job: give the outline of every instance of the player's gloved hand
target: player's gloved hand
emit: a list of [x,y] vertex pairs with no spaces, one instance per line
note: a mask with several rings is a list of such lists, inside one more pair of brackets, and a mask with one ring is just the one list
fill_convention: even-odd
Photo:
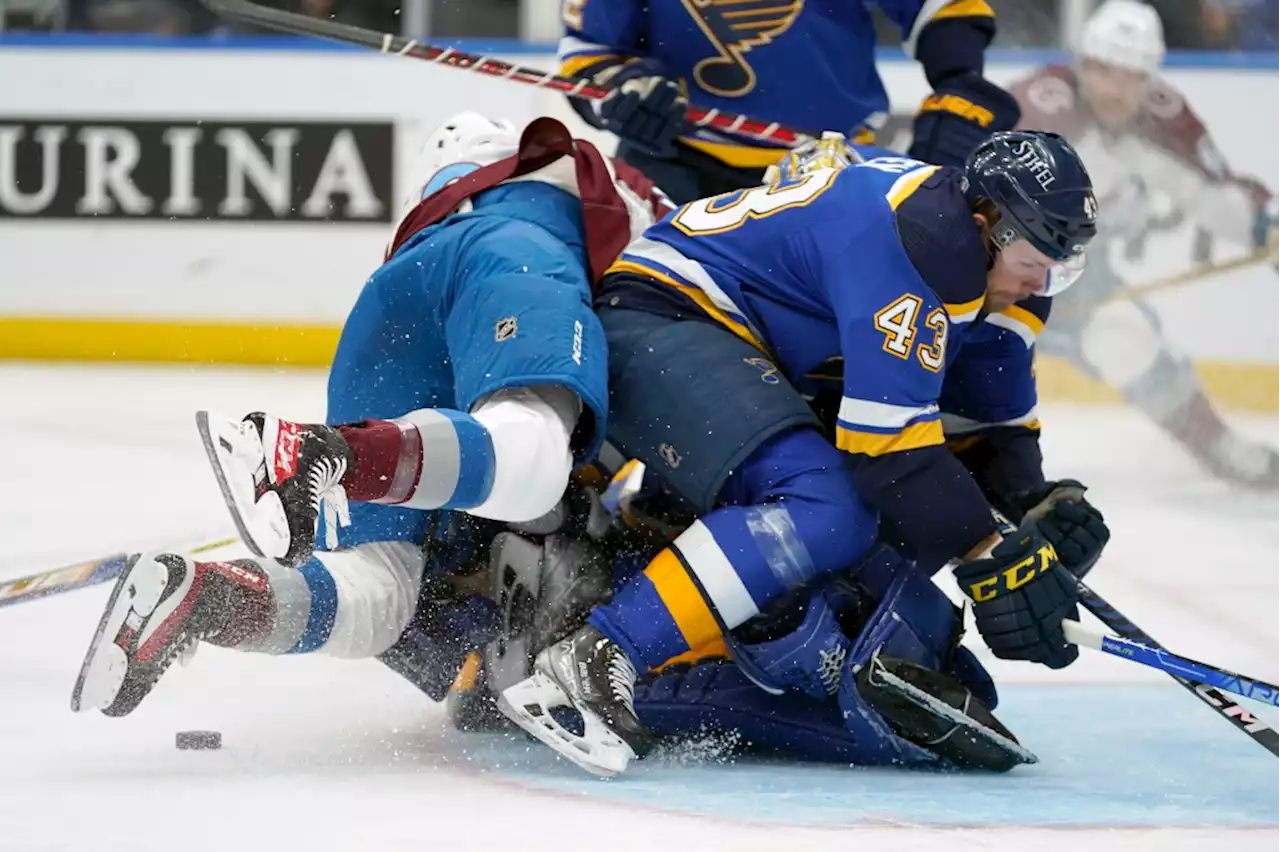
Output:
[[651,59],[638,59],[606,68],[592,77],[592,82],[599,87],[612,89],[611,94],[604,100],[590,103],[600,126],[655,156],[669,156],[674,152],[674,141],[687,130],[684,116],[688,103],[676,83],[664,77],[662,65]]
[[1060,562],[1078,578],[1083,578],[1097,561],[1110,538],[1110,531],[1101,512],[1084,498],[1085,486],[1077,480],[1066,479],[1044,483],[1040,487],[1016,496],[1014,502],[1024,521],[1035,523],[1040,532],[1056,551]]
[[962,592],[972,599],[976,626],[995,656],[1004,659],[1038,662],[1056,670],[1067,666],[1078,657],[1078,648],[1066,642],[1060,625],[1064,618],[1078,620],[1077,593],[1068,575],[1059,570],[1058,556],[1033,521],[1007,535],[988,557],[972,561],[955,568],[955,576]]
[[949,77],[940,83],[936,91],[924,100],[914,122],[914,138],[908,153],[914,159],[945,166],[963,166],[970,152],[994,132],[1013,129],[1020,117],[1020,109],[1014,97],[976,72],[971,71]]

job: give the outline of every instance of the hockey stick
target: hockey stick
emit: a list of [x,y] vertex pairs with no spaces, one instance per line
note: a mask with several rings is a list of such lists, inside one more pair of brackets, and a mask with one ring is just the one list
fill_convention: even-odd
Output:
[[1088,312],[1113,302],[1143,298],[1153,294],[1202,281],[1213,276],[1223,274],[1266,262],[1275,262],[1276,256],[1271,249],[1257,249],[1245,255],[1220,263],[1196,265],[1179,273],[1120,288],[1097,302],[1071,302],[1059,308],[1055,305],[1054,311],[1064,311],[1070,314]]
[[[1169,672],[1174,680],[1274,755],[1280,756],[1280,734],[1248,712],[1245,708],[1233,701],[1211,686],[1196,683],[1189,679]],[[1061,565],[1060,569],[1074,581],[1081,603],[1111,630],[1123,637],[1141,643],[1151,649],[1164,650],[1162,646]]]
[[[115,578],[124,568],[131,553],[121,553],[19,578],[0,582],[0,608],[107,582]],[[238,543],[239,538],[227,538],[201,545],[186,551],[193,555]]]
[[[307,35],[364,46],[381,52],[410,57],[460,69],[562,92],[569,96],[601,101],[610,95],[610,90],[589,85],[586,81],[566,78],[539,69],[517,66],[489,57],[421,43],[416,40],[293,12],[269,8],[248,0],[200,0],[201,4],[219,16],[287,33]],[[686,112],[686,120],[693,125],[752,137],[757,140],[792,146],[808,141],[812,136],[789,128],[714,109],[709,110],[690,106]]]
[[[1168,672],[1176,682],[1273,754],[1280,758],[1280,734],[1236,703],[1211,686],[1196,683],[1182,676]],[[1116,609],[1064,566],[1059,565],[1058,569],[1073,583],[1081,603],[1109,629],[1120,636],[1156,650],[1165,650],[1162,646]],[[1059,500],[1083,500],[1084,487],[1067,486],[1056,489],[1037,506],[1026,513],[1022,521],[1035,521],[1048,514]],[[1008,520],[997,517],[1005,530],[1010,526]]]
[[1078,646],[1090,648],[1192,681],[1275,706],[1280,706],[1280,687],[1264,681],[1246,677],[1224,669],[1177,655],[1162,649],[1149,647],[1141,643],[1090,630],[1074,620],[1066,619],[1061,623],[1067,641]]
[[1158,292],[1196,282],[1208,277],[1233,271],[1265,262],[1273,262],[1277,257],[1272,249],[1256,249],[1248,254],[1230,260],[1217,263],[1196,265],[1180,273],[1148,281],[1129,287],[1109,297],[1108,301],[1145,296]]

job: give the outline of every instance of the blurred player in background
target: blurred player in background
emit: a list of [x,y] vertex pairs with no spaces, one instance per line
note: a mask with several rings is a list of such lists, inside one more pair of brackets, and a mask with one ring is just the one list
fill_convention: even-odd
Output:
[[[781,148],[734,134],[692,128],[683,120],[687,104],[737,113],[817,134],[834,129],[860,143],[871,142],[890,105],[874,63],[876,35],[871,14],[859,0],[823,3],[794,0],[676,0],[658,3],[635,0],[564,0],[565,35],[559,47],[560,74],[588,79],[615,92],[604,101],[571,101],[585,121],[619,136],[618,156],[650,176],[677,204],[760,183],[765,168],[781,158]],[[905,53],[919,61],[935,93],[925,99],[916,118],[910,156],[926,162],[958,166],[989,133],[1014,127],[1019,109],[1008,93],[983,77],[984,52],[997,31],[992,11],[984,0],[877,0],[877,4],[901,31]]]
[[[201,412],[197,420],[220,487],[245,542],[260,559],[200,563],[171,553],[137,556],[120,576],[81,670],[71,706],[119,716],[137,706],[175,657],[202,641],[246,651],[368,657],[382,654],[398,639],[416,610],[427,558],[423,543],[440,510],[460,510],[495,521],[533,521],[558,506],[574,465],[594,457],[606,430],[605,339],[591,305],[592,283],[631,239],[668,208],[649,181],[627,166],[616,166],[552,118],[535,119],[521,134],[511,125],[466,112],[447,121],[426,140],[416,165],[417,189],[410,195],[384,264],[368,279],[344,325],[329,379],[327,425],[294,423],[259,412],[238,421]],[[483,633],[497,618],[492,608],[458,602],[435,616],[451,634]],[[313,555],[318,521],[329,552]]]
[[1277,454],[1273,448],[1253,443],[1230,428],[1210,403],[1189,358],[1178,352],[1164,334],[1157,312],[1142,298],[1124,294],[1126,283],[1113,267],[1112,253],[1139,242],[1160,229],[1190,224],[1217,239],[1252,250],[1275,250],[1276,218],[1275,196],[1255,180],[1234,175],[1184,98],[1156,76],[1166,53],[1161,21],[1154,9],[1138,0],[1107,0],[1087,21],[1073,67],[1049,65],[1011,87],[1022,109],[1022,127],[1059,132],[1071,140],[1090,170],[1104,212],[1086,275],[1056,306],[1053,318],[1041,339],[1041,351],[1064,356],[1088,374],[1119,389],[1127,401],[1147,414],[1214,474],[1226,480],[1266,488],[1277,486]]

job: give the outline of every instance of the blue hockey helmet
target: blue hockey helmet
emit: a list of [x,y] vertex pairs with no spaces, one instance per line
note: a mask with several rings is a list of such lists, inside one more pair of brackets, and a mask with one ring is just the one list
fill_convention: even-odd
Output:
[[1066,289],[1083,272],[1085,247],[1096,234],[1098,207],[1088,172],[1073,147],[1060,135],[1046,132],[1012,131],[994,133],[970,154],[964,168],[964,192],[973,205],[986,198],[995,206],[1000,218],[993,225],[991,238],[998,250],[1022,238],[1055,262],[1043,295],[1054,296]]

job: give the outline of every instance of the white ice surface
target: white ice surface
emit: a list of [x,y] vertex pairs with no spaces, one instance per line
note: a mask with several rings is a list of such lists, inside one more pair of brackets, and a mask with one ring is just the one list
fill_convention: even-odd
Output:
[[[122,720],[68,711],[69,688],[108,591],[106,586],[0,610],[0,850],[284,850],[587,849],[724,848],[733,850],[1079,848],[1091,850],[1277,849],[1276,813],[1247,824],[1224,824],[1207,811],[1194,828],[1102,828],[1085,817],[1052,829],[1019,827],[1016,796],[1009,796],[1009,818],[975,828],[948,828],[899,818],[819,825],[712,815],[703,808],[646,804],[615,795],[627,788],[583,779],[549,786],[501,766],[503,752],[473,746],[446,728],[442,711],[380,665],[307,657],[268,658],[203,647],[189,668],[173,670],[137,712]],[[260,407],[299,420],[322,415],[325,382],[319,373],[0,365],[0,577],[17,576],[127,549],[195,544],[231,531],[191,421],[194,410],[208,406],[237,414]],[[1116,538],[1089,582],[1161,642],[1191,656],[1274,679],[1277,671],[1277,504],[1275,495],[1240,494],[1208,479],[1154,428],[1118,409],[1051,407],[1045,412],[1047,471],[1081,478],[1107,516]],[[993,662],[998,682],[1156,684],[1163,676],[1087,651],[1064,673]],[[172,735],[186,729],[219,729],[226,745],[220,752],[178,752]],[[1210,742],[1254,747],[1226,724],[1197,707]],[[1263,752],[1241,771],[1274,788],[1277,764]],[[737,767],[698,768],[709,787],[721,784]],[[1274,444],[1276,421],[1245,424]],[[1150,766],[1148,795],[1160,795],[1160,765]],[[1172,688],[1154,693],[1162,701],[1196,703]],[[1155,826],[1134,798],[1133,826]],[[1108,770],[1077,766],[1073,785]],[[1036,737],[1034,719],[1016,725],[1024,740]],[[851,774],[849,796],[859,796],[858,778]],[[1089,720],[1105,733],[1109,718]]]

